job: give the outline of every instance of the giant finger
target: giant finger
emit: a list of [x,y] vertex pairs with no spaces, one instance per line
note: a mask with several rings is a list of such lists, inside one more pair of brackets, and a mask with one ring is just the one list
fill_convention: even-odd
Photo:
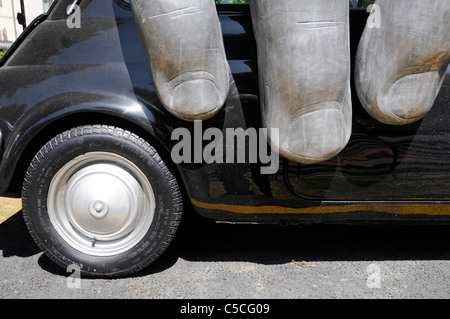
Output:
[[138,30],[147,55],[147,59],[158,94],[163,105],[172,113],[180,118],[188,120],[203,120],[209,118],[218,112],[225,102],[229,88],[229,68],[225,54],[221,30],[214,1],[210,0],[132,0],[131,4]]
[[267,128],[279,128],[279,144],[275,139],[271,140],[272,147],[278,148],[280,154],[287,158],[300,163],[311,163],[324,161],[337,155],[345,146],[350,138],[351,130],[350,65],[349,38],[349,9],[347,0],[251,0],[250,4],[257,43],[263,123]]
[[361,102],[365,109],[376,119],[387,124],[399,125],[412,123],[424,117],[432,107],[442,84],[450,59],[450,34],[449,30],[450,12],[450,0],[435,0],[431,1],[417,0],[377,0],[373,9],[375,14],[369,19],[382,19],[375,23],[368,24],[361,39],[357,54],[355,76],[356,88]]

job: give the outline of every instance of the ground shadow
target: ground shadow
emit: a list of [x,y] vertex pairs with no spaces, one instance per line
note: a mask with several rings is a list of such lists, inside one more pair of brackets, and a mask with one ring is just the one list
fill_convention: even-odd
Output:
[[[239,261],[263,264],[281,264],[293,261],[375,261],[398,260],[450,260],[450,248],[448,244],[448,235],[450,226],[438,225],[328,225],[320,224],[304,226],[248,225],[217,224],[188,211],[178,232],[169,248],[158,260],[143,271],[132,276],[145,276],[161,272],[173,266],[179,258],[194,262],[208,262]],[[30,236],[20,213],[19,212],[0,225],[0,249],[5,257],[17,256],[22,257],[29,257],[41,252]],[[37,262],[41,268],[56,275],[67,276],[67,273],[42,254]]]
[[38,248],[29,234],[27,228],[23,219],[22,212],[20,211],[13,215],[4,222],[0,224],[0,251],[2,251],[4,257],[18,256],[21,257],[29,257],[34,255],[40,252],[39,248]]
[[296,261],[375,261],[398,260],[450,260],[450,248],[448,244],[448,234],[450,230],[450,225],[416,225],[395,224],[334,225],[318,224],[303,226],[253,225],[223,224],[216,224],[203,218],[191,216],[182,226],[176,236],[174,241],[166,252],[159,260],[144,271],[141,275],[146,275],[159,272],[172,266],[180,258],[190,261],[209,262],[228,261],[232,262],[241,261],[265,264],[281,264]]
[[[7,258],[15,256],[25,258],[33,256],[37,254],[41,254],[42,252],[31,237],[29,233],[23,218],[22,211],[19,211],[2,223],[0,225],[0,251],[2,252],[2,256]],[[38,263],[41,268],[51,273],[64,276],[68,275],[63,269],[54,263],[43,254],[38,258]]]

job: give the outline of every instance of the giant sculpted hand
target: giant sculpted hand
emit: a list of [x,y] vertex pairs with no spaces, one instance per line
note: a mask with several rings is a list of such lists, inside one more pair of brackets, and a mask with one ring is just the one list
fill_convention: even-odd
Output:
[[[263,125],[268,128],[279,128],[279,144],[272,140],[272,145],[285,157],[300,163],[311,163],[323,161],[335,156],[345,147],[351,135],[352,113],[350,91],[349,0],[249,0],[258,50],[259,76]],[[366,28],[361,40],[356,63],[355,83],[361,103],[374,118],[387,124],[406,124],[422,119],[432,106],[440,87],[450,60],[450,0],[377,0],[382,20],[379,28]],[[225,102],[229,88],[229,70],[223,44],[220,26],[213,0],[131,0],[132,7],[140,35],[146,50],[148,63],[162,103],[171,113],[185,120],[208,119],[218,112]]]

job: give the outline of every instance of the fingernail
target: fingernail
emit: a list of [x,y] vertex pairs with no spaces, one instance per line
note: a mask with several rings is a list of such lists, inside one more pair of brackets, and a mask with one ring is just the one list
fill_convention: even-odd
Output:
[[350,135],[345,124],[339,103],[335,102],[325,102],[315,106],[317,110],[313,112],[303,114],[299,117],[291,121],[289,129],[288,144],[289,150],[296,155],[312,162],[316,162],[326,160],[331,158],[338,154],[346,145]]
[[432,107],[436,96],[440,80],[439,72],[427,72],[424,73],[408,75],[401,78],[394,83],[390,89],[388,95],[382,98],[381,101],[385,106],[387,112],[391,112],[397,118],[393,118],[392,121],[399,122],[413,122],[424,117]]
[[197,119],[205,119],[215,114],[215,111],[224,104],[224,99],[221,98],[215,84],[211,80],[198,79],[182,82],[174,88],[170,105],[173,111],[183,118],[192,120]]

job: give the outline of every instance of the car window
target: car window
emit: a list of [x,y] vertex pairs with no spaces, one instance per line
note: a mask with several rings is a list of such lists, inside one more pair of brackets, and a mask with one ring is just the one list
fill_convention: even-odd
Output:
[[[349,0],[349,4],[351,8],[363,7],[367,7],[375,2],[375,0]],[[247,0],[215,0],[216,4],[248,4],[249,1]]]
[[54,0],[44,0],[42,1],[43,5],[43,12],[47,12],[51,6]]
[[[375,0],[349,0],[350,7],[356,8],[357,7],[367,7],[372,4],[373,4]],[[216,5],[217,4],[248,4],[249,0],[215,0]],[[129,4],[131,0],[120,0],[125,3]]]
[[371,5],[372,4],[374,4],[375,0],[359,0],[360,4],[359,6],[362,7],[367,7]]
[[216,4],[248,4],[248,0],[215,0]]
[[[375,2],[375,0],[349,0],[349,4],[350,8],[365,7],[367,7]],[[215,0],[216,5],[217,4],[248,4],[250,0]],[[120,0],[121,2],[129,5],[130,4],[130,0]]]

